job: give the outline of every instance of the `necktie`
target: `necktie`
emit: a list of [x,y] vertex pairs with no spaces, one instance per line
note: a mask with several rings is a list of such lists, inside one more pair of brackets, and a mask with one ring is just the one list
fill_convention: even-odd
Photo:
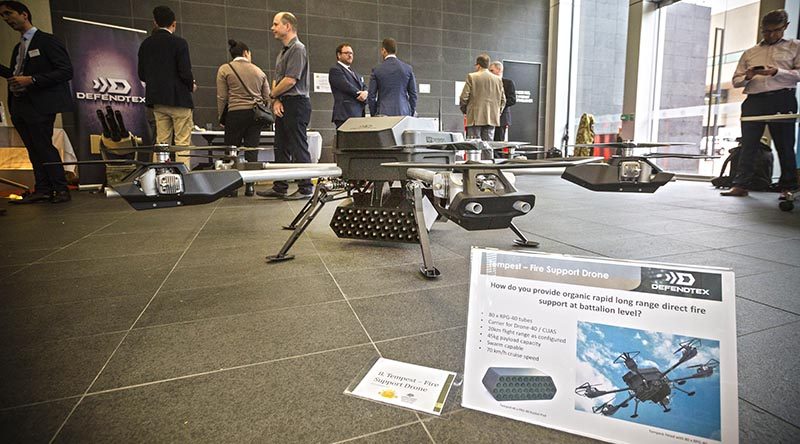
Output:
[[352,71],[350,67],[346,67],[347,70],[356,81],[360,86],[360,80],[353,71]]
[[16,63],[14,71],[14,75],[17,76],[22,74],[24,66],[25,53],[27,52],[27,40],[23,37],[20,42],[18,52]]

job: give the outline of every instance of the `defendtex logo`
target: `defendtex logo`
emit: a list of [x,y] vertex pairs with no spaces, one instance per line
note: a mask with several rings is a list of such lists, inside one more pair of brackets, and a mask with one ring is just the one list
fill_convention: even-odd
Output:
[[128,96],[132,88],[128,80],[103,77],[99,77],[93,80],[92,89],[98,92],[76,92],[76,98],[80,100],[88,100],[110,102],[144,103],[146,98],[137,96]]
[[705,288],[694,288],[693,286],[696,281],[695,277],[690,273],[682,272],[666,271],[657,275],[657,282],[651,282],[651,289],[655,290],[697,295],[710,295],[710,290]]

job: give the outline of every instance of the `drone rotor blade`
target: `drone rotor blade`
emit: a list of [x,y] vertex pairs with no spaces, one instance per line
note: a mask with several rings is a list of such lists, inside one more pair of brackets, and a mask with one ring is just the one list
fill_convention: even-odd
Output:
[[693,159],[716,159],[722,156],[716,156],[697,154],[675,153],[650,153],[641,155],[641,157],[648,158],[670,158]]
[[47,162],[42,165],[150,165],[153,163],[139,161],[132,159],[114,159],[112,160],[90,160],[84,161],[62,162]]

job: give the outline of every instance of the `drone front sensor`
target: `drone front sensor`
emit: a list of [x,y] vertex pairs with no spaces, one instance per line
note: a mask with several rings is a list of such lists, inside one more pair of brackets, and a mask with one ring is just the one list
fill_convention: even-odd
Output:
[[549,400],[555,396],[557,389],[551,377],[534,368],[511,368],[489,367],[482,380],[483,384],[496,401],[516,401]]

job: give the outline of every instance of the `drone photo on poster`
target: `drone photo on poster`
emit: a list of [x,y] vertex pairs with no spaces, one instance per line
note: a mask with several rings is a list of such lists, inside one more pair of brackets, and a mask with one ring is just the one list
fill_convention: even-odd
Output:
[[720,384],[719,367],[720,352],[719,341],[594,323],[577,322],[577,356],[575,410],[606,417],[610,420],[622,420],[715,440],[721,440]]

